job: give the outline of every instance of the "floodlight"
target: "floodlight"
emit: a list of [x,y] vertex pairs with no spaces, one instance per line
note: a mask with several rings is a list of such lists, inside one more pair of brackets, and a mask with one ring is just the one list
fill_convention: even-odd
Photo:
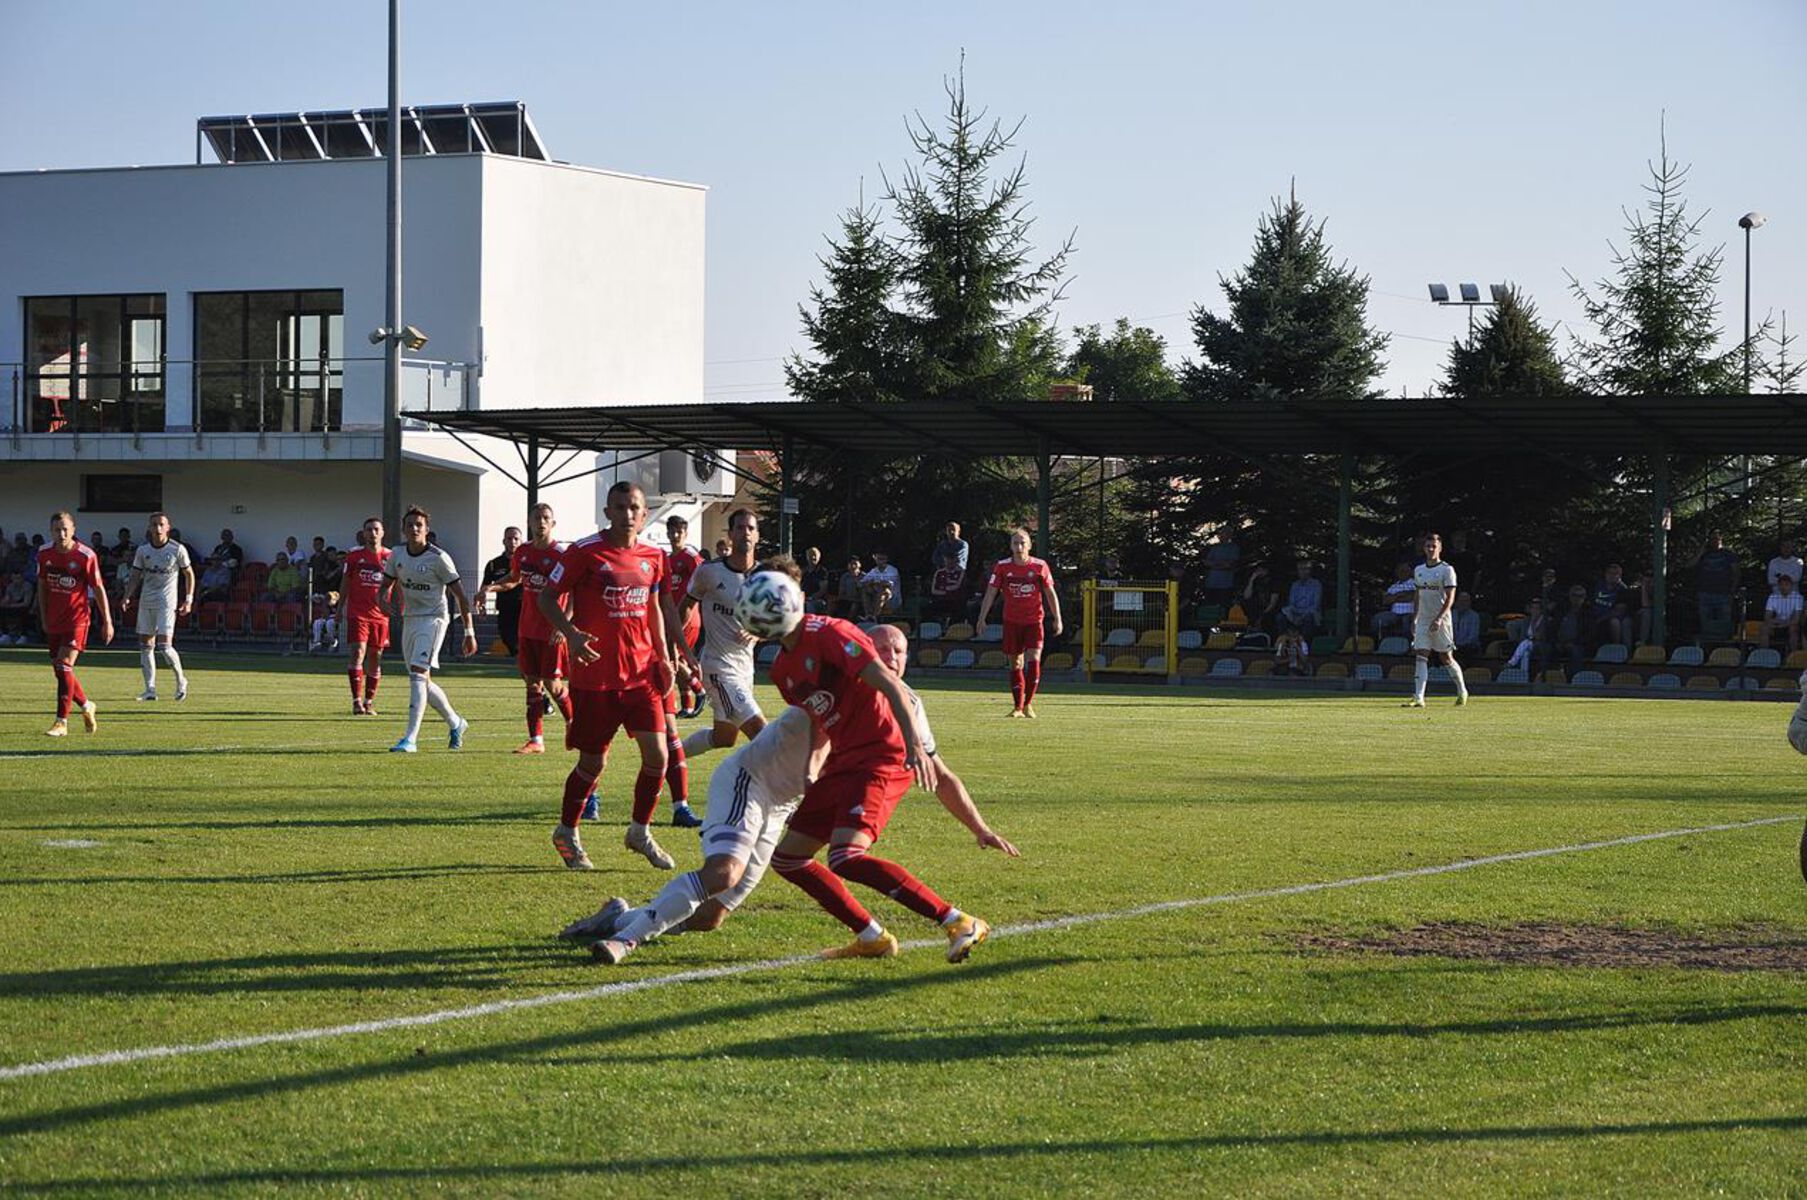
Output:
[[1449,290],[1446,284],[1440,283],[1430,283],[1428,287],[1432,301],[1439,304],[1448,304],[1450,299]]
[[1462,303],[1480,303],[1480,294],[1478,286],[1473,283],[1461,283],[1459,286]]
[[1739,218],[1738,226],[1748,231],[1760,227],[1766,223],[1767,218],[1764,214],[1757,212],[1750,212]]
[[373,345],[381,345],[386,341],[389,335],[389,331],[384,327],[378,327],[370,332],[368,336],[369,342]]
[[399,339],[408,351],[418,351],[428,343],[430,337],[418,328],[407,324],[400,332]]
[[1497,305],[1505,302],[1510,292],[1510,285],[1500,283],[1489,285],[1493,301]]

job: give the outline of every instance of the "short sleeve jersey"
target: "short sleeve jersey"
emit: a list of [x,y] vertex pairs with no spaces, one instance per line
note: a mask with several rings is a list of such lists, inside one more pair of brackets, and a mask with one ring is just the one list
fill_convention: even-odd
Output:
[[418,619],[437,619],[447,617],[449,612],[445,592],[448,585],[459,580],[460,576],[450,555],[438,546],[428,545],[420,554],[414,554],[405,547],[392,552],[386,561],[385,573],[397,581],[402,593],[404,618]]
[[1421,563],[1414,568],[1414,584],[1417,596],[1416,620],[1427,624],[1434,620],[1442,608],[1446,590],[1457,587],[1457,577],[1453,566],[1447,562],[1440,562],[1434,566]]
[[717,770],[724,771],[741,771],[752,777],[773,797],[786,798],[802,795],[808,783],[807,773],[811,747],[811,723],[809,714],[800,708],[788,707],[749,742],[732,753]]
[[520,578],[520,611],[518,634],[521,639],[548,640],[552,630],[538,608],[539,595],[548,585],[550,575],[560,562],[565,549],[565,544],[555,541],[543,549],[530,541],[523,543],[514,550],[511,560],[511,572]]
[[347,619],[386,620],[388,614],[382,603],[382,594],[388,574],[387,566],[394,552],[387,548],[372,549],[361,547],[347,554],[344,562],[342,583]]
[[548,576],[548,586],[555,594],[572,596],[572,622],[592,638],[591,646],[600,656],[587,664],[572,656],[571,685],[578,690],[611,691],[650,685],[655,658],[652,636],[653,622],[662,621],[659,599],[665,585],[665,551],[639,543],[624,547],[611,546],[600,533],[571,544]]
[[924,753],[931,756],[936,754],[936,743],[920,695],[914,690],[906,686],[905,690],[910,702],[918,741]]
[[666,552],[665,563],[668,591],[675,599],[687,594],[692,580],[698,571],[705,565],[705,561],[695,549],[686,546],[679,550]]
[[180,574],[191,568],[186,549],[178,542],[168,540],[159,548],[147,542],[137,545],[131,566],[142,574],[138,599],[142,609],[159,613],[172,610],[177,606]]
[[687,594],[698,602],[704,631],[703,656],[707,662],[727,665],[750,674],[753,666],[753,647],[757,640],[744,632],[735,616],[735,608],[746,576],[727,565],[726,560],[719,559],[703,563],[690,579]]
[[67,552],[48,544],[39,550],[37,560],[39,580],[47,585],[48,595],[45,618],[47,632],[68,632],[89,622],[91,614],[89,590],[104,588],[104,582],[98,557],[89,545],[76,541]]
[[885,697],[858,677],[868,663],[877,659],[874,647],[867,635],[851,622],[821,615],[805,615],[795,646],[782,650],[771,666],[771,679],[787,703],[805,709],[813,723],[831,740],[827,772],[883,766],[901,766],[905,759],[905,742]]
[[1045,561],[1032,556],[1020,564],[1009,558],[1001,559],[993,568],[989,584],[1003,596],[1003,621],[1014,624],[1035,624],[1043,620],[1043,587],[1052,583],[1051,573]]

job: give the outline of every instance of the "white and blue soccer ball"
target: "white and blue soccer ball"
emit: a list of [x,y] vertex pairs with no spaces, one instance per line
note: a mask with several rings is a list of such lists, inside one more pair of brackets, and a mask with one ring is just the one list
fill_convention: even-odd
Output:
[[774,640],[784,637],[799,624],[804,614],[804,598],[799,585],[786,574],[774,571],[761,571],[751,576],[742,587],[735,607],[734,616],[741,627],[749,634],[762,640]]

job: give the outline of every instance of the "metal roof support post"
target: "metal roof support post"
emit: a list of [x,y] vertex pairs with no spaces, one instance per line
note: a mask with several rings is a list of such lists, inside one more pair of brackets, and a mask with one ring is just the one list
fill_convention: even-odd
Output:
[[1667,646],[1666,602],[1667,582],[1667,538],[1669,518],[1670,460],[1667,444],[1659,440],[1652,452],[1653,481],[1652,502],[1652,617],[1649,637],[1656,646]]
[[1341,454],[1339,474],[1337,527],[1336,632],[1339,638],[1346,639],[1350,636],[1351,596],[1351,522],[1352,496],[1355,459],[1354,453],[1346,449]]
[[401,212],[402,163],[399,95],[400,81],[400,0],[389,0],[388,33],[387,202],[385,342],[382,496],[382,515],[392,537],[400,537],[402,510],[402,436],[400,412],[401,381],[402,279]]
[[540,475],[541,460],[538,435],[529,434],[527,440],[528,449],[525,461],[528,527],[530,528],[533,511],[539,503]]
[[1052,466],[1048,440],[1045,436],[1039,439],[1036,459],[1037,471],[1037,507],[1038,521],[1035,542],[1037,556],[1045,559],[1050,557],[1049,541],[1051,514],[1051,474]]
[[780,552],[788,556],[792,554],[794,516],[793,511],[794,500],[792,496],[794,441],[788,434],[783,439],[779,462],[780,474],[779,517],[778,523]]

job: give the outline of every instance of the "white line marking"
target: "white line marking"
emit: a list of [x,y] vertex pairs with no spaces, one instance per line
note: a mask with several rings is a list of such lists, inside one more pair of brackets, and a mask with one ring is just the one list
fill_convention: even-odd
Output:
[[[493,1002],[433,1012],[324,1027],[217,1039],[213,1041],[129,1049],[0,1067],[0,1081],[87,1068],[421,1027],[503,1013],[598,999],[669,986],[774,971],[821,961],[816,955],[800,955],[603,984],[590,988]],[[1321,882],[1154,903],[1121,910],[1082,914],[994,928],[993,938],[1016,936],[1200,907],[1291,896],[1462,871],[1483,866],[1606,849],[1693,835],[1740,830],[1802,820],[1798,813],[1734,823],[1678,829],[1550,848],[1507,853],[1430,866]],[[924,939],[902,943],[909,950],[943,946],[943,939]]]
[[82,849],[100,847],[102,842],[91,839],[73,838],[71,839],[53,839],[45,840],[40,844],[50,848],[69,849]]

